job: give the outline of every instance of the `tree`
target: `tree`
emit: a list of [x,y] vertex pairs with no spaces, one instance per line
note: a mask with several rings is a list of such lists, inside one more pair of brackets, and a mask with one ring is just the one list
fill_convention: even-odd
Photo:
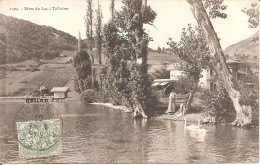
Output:
[[[147,6],[147,1],[137,0],[123,0],[123,4],[125,5],[120,13],[118,18],[123,17],[123,22],[118,24],[120,28],[124,29],[126,36],[130,42],[131,46],[128,49],[131,61],[129,59],[130,65],[130,70],[131,70],[129,86],[131,89],[131,100],[135,110],[135,115],[140,115],[144,117],[148,117],[145,112],[151,108],[149,105],[151,100],[150,95],[151,97],[150,84],[149,79],[147,71],[148,69],[147,62],[148,48],[149,38],[147,33],[145,33],[143,26],[145,24],[152,25],[154,20],[157,14],[152,10],[150,6]],[[139,64],[138,60],[141,61]]]
[[223,19],[227,18],[227,14],[223,12],[223,11],[227,9],[227,6],[225,5],[223,5],[223,0],[204,0],[204,4],[203,4],[206,11],[207,9],[207,11],[209,18],[225,18]]
[[251,8],[247,9],[248,8],[245,8],[241,11],[243,12],[249,16],[248,22],[249,24],[249,28],[257,28],[259,24],[259,10],[258,3],[251,3]]
[[[96,26],[95,24],[96,28],[95,33],[96,35],[95,40],[95,44],[97,49],[97,53],[99,65],[99,67],[101,67],[102,61],[101,57],[102,49],[102,33],[101,35],[102,29],[102,14],[101,7],[99,3],[99,0],[98,3],[98,9],[96,11]],[[100,86],[102,89],[102,79],[100,75],[99,74],[100,80]]]
[[197,26],[194,30],[190,24],[189,24],[187,29],[183,28],[180,41],[177,43],[175,42],[170,38],[168,43],[167,44],[171,47],[173,52],[177,55],[178,55],[181,61],[179,63],[179,70],[181,70],[185,72],[185,77],[181,77],[185,81],[181,80],[181,81],[186,84],[190,89],[189,95],[187,103],[187,108],[185,112],[186,113],[188,113],[191,109],[191,104],[193,100],[194,95],[198,88],[199,80],[200,79],[202,75],[201,76],[202,69],[207,69],[210,65],[208,62],[210,58],[209,57],[209,48],[204,35],[203,34],[202,30],[198,27]]
[[158,50],[157,48],[158,53],[161,53],[161,49],[158,45]]
[[122,101],[127,103],[127,104],[134,112],[134,116],[140,116],[147,117],[146,113],[150,108],[151,98],[150,84],[147,69],[147,59],[149,38],[143,27],[144,24],[152,24],[157,14],[148,6],[146,6],[146,0],[143,4],[142,0],[122,0],[123,6],[121,11],[115,13],[114,18],[104,27],[105,45],[106,49],[105,54],[107,62],[103,69],[103,75],[106,81],[107,88],[116,92],[116,97],[120,96]]
[[85,19],[86,29],[86,33],[88,45],[90,52],[92,67],[92,88],[94,88],[94,84],[96,80],[95,76],[94,59],[93,47],[94,43],[93,34],[93,21],[94,17],[93,12],[93,4],[92,0],[87,0],[87,10]]
[[198,24],[202,29],[206,38],[209,47],[211,59],[210,62],[212,65],[214,70],[217,74],[219,79],[224,85],[234,105],[236,112],[236,118],[233,124],[235,125],[242,126],[251,123],[252,114],[250,98],[248,96],[244,88],[232,75],[226,63],[226,59],[225,58],[216,33],[212,24],[204,8],[201,0],[187,0],[191,7],[192,12]]
[[164,65],[158,69],[157,70],[156,68],[154,73],[152,73],[151,78],[154,79],[168,79],[170,76],[170,72],[171,71],[167,70],[167,65],[166,64],[162,64]]
[[115,0],[111,0],[110,10],[111,12],[111,19],[112,21],[110,22],[114,22],[114,15],[115,7],[115,3],[114,5]]
[[73,61],[73,65],[76,69],[76,71],[77,77],[75,77],[74,84],[75,92],[76,90],[79,94],[80,93],[87,89],[91,88],[91,81],[90,77],[91,73],[91,61],[89,56],[86,51],[81,51],[79,52],[78,52],[76,56],[75,56]]

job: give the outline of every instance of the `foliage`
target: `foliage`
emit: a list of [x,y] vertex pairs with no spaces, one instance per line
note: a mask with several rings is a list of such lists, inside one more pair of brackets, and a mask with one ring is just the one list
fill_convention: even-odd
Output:
[[30,70],[31,72],[40,71],[40,69],[36,67],[34,67],[30,68]]
[[243,12],[249,16],[248,23],[249,23],[249,27],[252,28],[257,28],[259,24],[259,10],[258,3],[251,3],[251,8],[247,9],[248,8],[245,8],[241,11]]
[[232,100],[230,99],[229,95],[226,90],[223,86],[222,84],[218,84],[216,90],[212,91],[211,91],[207,89],[203,90],[201,97],[201,100],[202,98],[204,104],[208,107],[208,109],[211,114],[211,115],[215,115],[217,118],[218,119],[224,116],[225,114],[230,113],[234,113],[235,111]]
[[197,26],[194,30],[190,24],[188,24],[188,28],[187,29],[183,28],[180,41],[178,43],[173,41],[170,37],[168,44],[171,48],[174,53],[179,56],[180,60],[177,65],[178,69],[185,72],[185,77],[182,77],[182,82],[186,84],[186,87],[190,89],[191,96],[189,98],[187,106],[188,111],[190,110],[193,97],[193,96],[196,91],[198,87],[199,79],[200,79],[202,75],[201,74],[203,68],[206,69],[204,68],[210,67],[210,57],[208,45],[204,36],[201,29]]
[[[101,56],[102,54],[102,17],[103,19],[101,7],[98,0],[98,9],[96,11],[96,20],[95,29],[96,27],[95,33],[96,37],[95,38],[95,47],[97,48],[97,52],[99,67],[100,69],[102,62]],[[103,85],[102,84],[102,78],[100,74],[99,75],[100,83],[100,87],[101,89]],[[100,88],[96,85],[98,85],[98,83],[96,80],[94,83],[94,88]]]
[[111,12],[111,17],[113,23],[114,16],[115,6],[114,1],[115,3],[115,0],[111,0],[110,10]]
[[227,14],[222,11],[226,10],[227,6],[222,4],[224,0],[205,0],[204,4],[203,4],[205,9],[208,11],[208,14],[210,18],[215,18],[219,17],[220,18],[225,18],[223,19],[227,18]]
[[154,79],[168,79],[170,76],[170,70],[167,70],[167,65],[166,64],[162,64],[164,65],[162,66],[158,69],[154,69],[156,70],[152,73],[151,78]]
[[[247,97],[247,95],[243,87],[238,82],[230,73],[228,69],[224,55],[224,54],[220,45],[219,40],[212,24],[206,12],[203,7],[202,0],[192,1],[194,0],[187,0],[191,7],[192,12],[198,24],[203,30],[210,48],[210,52],[212,56],[212,62],[211,62],[214,67],[212,67],[216,72],[219,76],[220,81],[223,83],[229,95],[232,99],[234,103],[235,104],[236,104],[235,108],[237,115],[236,113],[236,118],[233,123],[233,125],[241,126],[246,125],[251,123],[252,113],[252,108],[249,103],[250,103],[249,97]],[[221,67],[218,66],[223,66]]]
[[90,88],[91,86],[91,81],[90,77],[91,71],[91,63],[90,58],[87,52],[85,51],[80,51],[82,52],[78,52],[76,56],[74,58],[73,65],[76,69],[77,78],[76,76],[74,82],[74,87],[77,92],[80,93],[85,90]]
[[37,52],[40,53],[41,53],[41,57],[42,59],[46,59],[46,60],[54,58],[59,56],[61,52],[60,50],[51,50],[45,49],[47,50],[39,51]]
[[[157,14],[148,6],[144,6],[141,0],[122,0],[123,5],[122,10],[115,13],[115,18],[104,26],[105,50],[106,64],[100,69],[103,77],[106,90],[110,93],[110,97],[115,98],[120,104],[124,104],[132,109],[139,102],[145,110],[149,110],[151,103],[150,84],[147,72],[147,59],[149,36],[144,32],[143,24],[152,24]],[[137,63],[138,59],[140,59],[141,63]]]
[[88,89],[84,91],[83,90],[81,97],[82,101],[86,103],[91,103],[95,102],[106,103],[110,102],[109,92],[108,94],[106,91],[100,90]]
[[87,8],[85,20],[86,30],[86,34],[87,38],[90,43],[88,44],[91,49],[92,49],[93,43],[93,21],[94,17],[93,12],[93,4],[92,0],[87,0]]
[[51,27],[37,25],[28,21],[18,19],[0,14],[0,20],[1,24],[2,32],[0,32],[0,63],[2,64],[9,63],[18,62],[33,58],[41,59],[46,57],[49,59],[56,57],[58,54],[53,52],[64,50],[74,50],[76,41],[76,38],[72,36],[67,33],[57,30]]
[[[94,17],[93,12],[93,1],[91,0],[87,0],[87,9],[85,19],[86,31],[87,41],[87,45],[90,51],[89,52],[89,53],[91,57],[91,64],[93,67],[94,63],[94,54],[93,49],[94,45],[93,28],[93,21]],[[91,70],[92,77],[91,75],[92,88],[94,88],[94,82],[96,81],[95,74],[95,69],[94,66]]]
[[100,4],[99,3],[98,1],[98,9],[96,11],[96,22],[95,26],[96,28],[95,33],[96,35],[95,40],[96,38],[95,45],[97,49],[97,53],[99,62],[100,65],[101,63],[101,59],[102,43],[102,18],[103,18]]
[[47,89],[44,89],[40,91],[40,95],[43,96],[46,94],[49,95],[50,94],[50,90],[46,88]]

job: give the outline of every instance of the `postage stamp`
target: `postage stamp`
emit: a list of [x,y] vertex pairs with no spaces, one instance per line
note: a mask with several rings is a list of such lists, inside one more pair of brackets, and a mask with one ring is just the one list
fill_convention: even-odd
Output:
[[60,119],[51,119],[49,120],[36,121],[22,122],[17,122],[17,128],[19,144],[19,153],[21,158],[30,158],[45,157],[53,155],[60,155],[62,152],[61,131],[60,127],[61,125]]

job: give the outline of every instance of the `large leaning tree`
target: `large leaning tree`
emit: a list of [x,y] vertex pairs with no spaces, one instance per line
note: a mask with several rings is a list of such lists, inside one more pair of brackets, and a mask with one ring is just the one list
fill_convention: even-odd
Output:
[[232,125],[243,126],[251,123],[252,117],[252,110],[251,101],[246,92],[243,86],[237,81],[235,77],[233,77],[230,71],[227,66],[225,57],[219,42],[219,40],[213,26],[205,9],[203,5],[202,0],[185,0],[190,4],[192,12],[198,24],[202,29],[204,33],[209,46],[210,54],[210,62],[214,70],[217,74],[220,80],[224,85],[234,105],[236,112],[236,118]]

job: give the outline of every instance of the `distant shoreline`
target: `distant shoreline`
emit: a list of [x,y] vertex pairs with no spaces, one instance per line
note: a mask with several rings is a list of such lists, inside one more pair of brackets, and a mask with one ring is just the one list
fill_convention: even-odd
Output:
[[[18,103],[26,103],[25,101],[25,97],[23,96],[15,96],[17,97],[13,96],[15,97],[0,97],[0,103],[4,103],[6,102],[13,103],[11,102]],[[72,102],[76,100],[76,98],[67,98],[61,101],[47,101],[50,102]],[[43,102],[27,102],[30,103],[45,103]],[[28,98],[30,98],[29,96]]]
[[18,97],[0,97],[0,102],[25,102],[25,97],[21,96],[21,97],[16,96]]

